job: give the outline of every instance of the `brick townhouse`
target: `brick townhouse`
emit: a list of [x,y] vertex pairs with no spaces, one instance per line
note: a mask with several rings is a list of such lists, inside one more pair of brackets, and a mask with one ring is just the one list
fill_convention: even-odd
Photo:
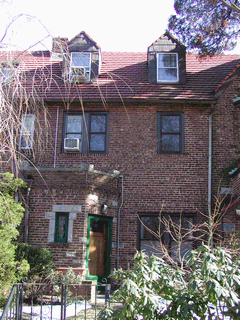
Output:
[[[240,145],[239,73],[240,55],[224,55],[201,59],[195,53],[187,53],[184,46],[167,33],[152,43],[144,53],[102,52],[98,44],[83,31],[70,41],[64,38],[53,38],[52,52],[28,52],[18,55],[18,67],[23,75],[21,80],[28,98],[41,103],[37,114],[30,109],[22,117],[22,127],[18,141],[19,159],[19,175],[27,181],[26,208],[22,237],[24,241],[51,249],[57,268],[73,267],[82,272],[87,279],[103,281],[114,267],[129,267],[136,249],[144,249],[149,253],[159,253],[158,241],[147,228],[161,232],[161,238],[168,248],[171,255],[176,255],[174,240],[161,223],[159,227],[159,212],[167,219],[171,218],[175,222],[181,220],[185,230],[191,230],[193,224],[204,222],[218,192],[226,196],[225,213],[220,226],[222,237],[228,237],[233,232],[240,230],[239,171],[238,165]],[[182,248],[182,254],[193,247],[193,238],[189,235]],[[5,60],[3,52],[1,60]]]

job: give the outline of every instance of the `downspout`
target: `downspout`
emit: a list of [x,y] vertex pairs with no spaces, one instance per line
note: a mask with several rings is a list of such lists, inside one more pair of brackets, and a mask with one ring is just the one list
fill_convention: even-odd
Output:
[[27,192],[26,201],[25,218],[24,225],[25,225],[24,242],[27,243],[28,243],[28,235],[29,231],[28,233],[29,225],[28,223],[29,219],[29,206],[30,200],[29,202],[31,188],[33,180],[34,179],[27,179]]
[[54,154],[54,169],[56,166],[56,154],[57,144],[58,128],[59,111],[59,107],[57,107],[57,111],[56,122],[55,137],[55,141]]
[[209,130],[208,156],[208,209],[209,227],[209,244],[212,248],[213,244],[212,223],[211,202],[211,195],[212,177],[212,114],[210,114],[209,119]]
[[121,198],[121,203],[119,207],[118,213],[118,217],[117,232],[117,271],[119,268],[119,250],[120,242],[119,244],[120,236],[120,222],[121,210],[123,203],[123,195],[124,187],[123,180],[123,175],[119,175],[119,179],[120,177],[122,180],[122,186],[121,191],[122,189]]

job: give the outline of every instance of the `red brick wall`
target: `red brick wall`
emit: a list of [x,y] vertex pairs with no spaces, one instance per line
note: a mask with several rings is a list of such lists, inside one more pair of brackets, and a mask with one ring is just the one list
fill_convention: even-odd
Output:
[[233,104],[233,98],[239,95],[239,86],[240,82],[237,78],[237,81],[233,82],[228,88],[221,96],[218,101],[217,105],[213,106],[213,187],[212,189],[213,195],[216,195],[219,188],[222,187],[230,187],[231,183],[229,177],[227,173],[229,168],[235,164],[235,166],[240,156],[240,109]]
[[232,180],[231,178],[231,185],[233,188],[233,197],[235,198],[240,197],[240,174],[236,175]]
[[[126,266],[133,256],[137,247],[137,213],[157,213],[162,209],[167,213],[192,213],[197,216],[197,221],[204,220],[203,216],[197,214],[198,210],[206,214],[207,207],[208,142],[208,121],[210,110],[208,106],[176,105],[169,106],[126,106],[108,106],[109,116],[109,129],[108,154],[69,154],[61,153],[63,118],[64,109],[60,107],[57,144],[56,167],[78,167],[82,163],[94,164],[96,170],[107,172],[111,169],[119,170],[123,176],[124,188],[124,202],[121,210],[120,243],[123,247],[120,251],[120,266]],[[67,266],[72,264],[72,259],[66,259],[65,251],[75,251],[78,258],[84,260],[84,246],[78,242],[79,237],[86,237],[86,218],[84,214],[84,202],[87,190],[82,182],[79,184],[78,177],[67,173],[55,175],[44,171],[43,176],[50,189],[48,194],[44,194],[44,182],[34,174],[35,180],[30,199],[29,239],[31,243],[39,244],[50,247],[59,266]],[[180,111],[184,113],[185,154],[157,154],[157,111]],[[49,221],[44,218],[45,212],[50,211],[53,204],[81,204],[83,209],[82,213],[74,222],[73,243],[69,245],[51,245],[47,244],[48,225]],[[36,165],[43,167],[53,167],[54,159],[54,147],[57,107],[49,107],[49,122],[51,126],[51,134],[49,138],[50,149],[35,158]],[[100,110],[105,111],[104,107],[85,107],[84,111]],[[105,193],[109,199],[118,197],[112,194],[111,185]],[[77,106],[69,109],[81,111],[81,107]],[[113,238],[116,242],[116,223]],[[113,214],[116,218],[117,210]],[[52,190],[56,190],[55,195]]]

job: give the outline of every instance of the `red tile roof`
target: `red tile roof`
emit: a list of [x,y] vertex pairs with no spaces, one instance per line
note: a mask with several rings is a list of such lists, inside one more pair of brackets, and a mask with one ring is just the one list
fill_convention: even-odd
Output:
[[107,101],[121,101],[119,100],[140,102],[183,101],[188,100],[196,102],[200,101],[205,102],[214,101],[214,97],[213,93],[233,71],[236,66],[240,63],[240,55],[223,55],[210,58],[200,59],[197,54],[189,53],[186,56],[186,63],[187,79],[186,84],[174,84],[170,85],[164,84],[149,84],[148,77],[147,53],[102,52],[102,65],[100,75],[96,83],[80,84],[71,84],[62,80],[62,62],[51,60],[50,52],[37,52],[27,53],[11,52],[7,53],[0,50],[0,61],[13,60],[20,61],[19,70],[27,75],[23,79],[23,84],[31,93],[34,78],[34,84],[39,96],[47,101],[79,101],[80,97],[84,101],[100,101],[103,99]]

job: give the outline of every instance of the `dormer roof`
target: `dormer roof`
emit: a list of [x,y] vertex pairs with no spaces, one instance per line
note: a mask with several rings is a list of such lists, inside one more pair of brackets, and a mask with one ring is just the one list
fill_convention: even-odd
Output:
[[180,48],[186,51],[186,47],[173,36],[168,32],[166,32],[162,35],[148,47],[148,52],[153,52],[151,51],[158,52],[174,52]]
[[85,51],[89,52],[94,51],[99,51],[101,50],[97,43],[84,31],[82,31],[71,40],[68,43],[68,48],[69,52],[80,52]]

